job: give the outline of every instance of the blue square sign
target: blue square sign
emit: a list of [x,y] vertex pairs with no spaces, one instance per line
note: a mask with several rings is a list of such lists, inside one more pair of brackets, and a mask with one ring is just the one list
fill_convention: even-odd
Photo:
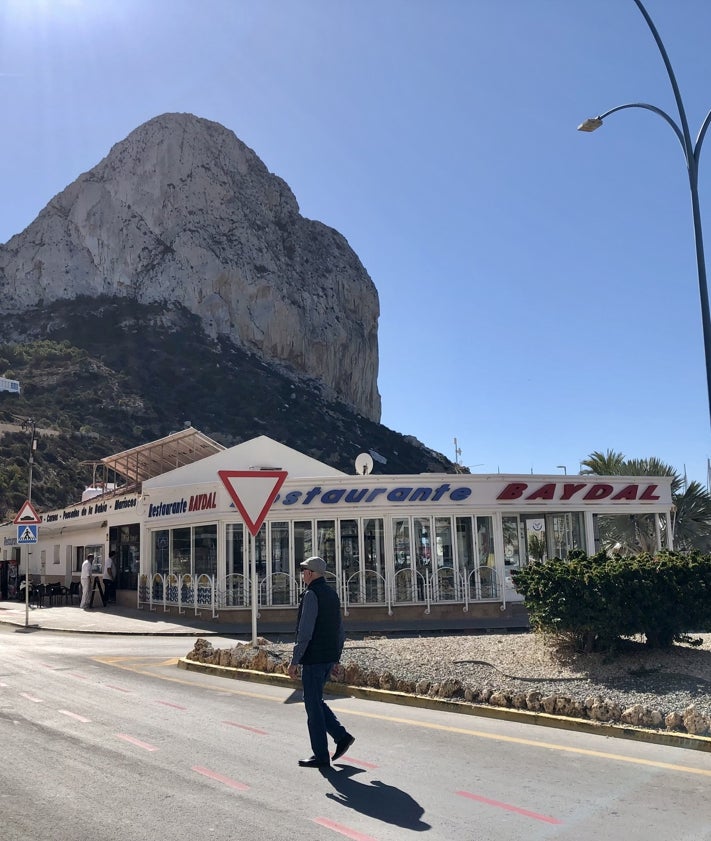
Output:
[[17,544],[32,544],[37,543],[38,538],[37,535],[38,527],[34,524],[17,525]]

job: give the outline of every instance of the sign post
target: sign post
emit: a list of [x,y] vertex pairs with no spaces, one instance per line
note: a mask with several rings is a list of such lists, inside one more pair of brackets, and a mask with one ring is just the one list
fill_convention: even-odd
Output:
[[38,538],[38,525],[42,522],[29,498],[19,510],[13,522],[17,527],[17,542],[20,546],[24,544],[28,546],[26,557],[25,586],[25,628],[28,628],[29,622],[30,557],[31,553],[29,546],[36,543]]
[[268,512],[287,476],[287,472],[279,470],[261,470],[239,471],[219,470],[218,475],[243,518],[250,533],[250,549],[249,553],[250,573],[250,593],[252,628],[252,645],[257,646],[258,593],[258,585],[256,565],[256,537]]

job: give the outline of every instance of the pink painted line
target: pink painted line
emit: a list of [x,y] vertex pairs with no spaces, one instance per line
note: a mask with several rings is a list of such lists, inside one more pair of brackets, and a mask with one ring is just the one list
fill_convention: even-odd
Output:
[[372,836],[358,832],[343,825],[322,817],[312,819],[314,823],[318,824],[325,827],[333,830],[355,841],[376,841],[376,839]]
[[188,709],[184,706],[165,701],[159,700],[156,703],[170,707],[176,709],[183,710]]
[[541,821],[557,825],[563,822],[555,818],[517,807],[513,805],[491,799],[465,791],[457,791],[456,794],[476,801],[512,812]]
[[20,693],[22,697],[26,698],[26,699],[35,703],[43,703],[42,699],[38,698],[27,693]]
[[209,778],[220,782],[229,787],[241,791],[245,791],[249,790],[249,786],[201,766],[193,766],[191,770]]
[[267,731],[230,721],[225,721],[221,722],[224,724],[241,729],[257,734],[262,735],[268,735]]
[[84,675],[76,673],[69,673],[70,676],[83,680],[87,680],[87,677]]
[[107,688],[109,688],[125,693],[129,693],[132,691],[127,689],[113,685],[106,684]]
[[84,723],[90,723],[90,719],[75,713],[65,710],[57,710],[62,714]]
[[116,734],[116,737],[148,751],[155,751],[159,749],[155,746],[151,745],[135,738],[125,734]]
[[46,668],[53,670],[60,668],[57,666],[45,663],[42,663],[41,665]]
[[370,763],[366,761],[362,760],[356,759],[347,754],[345,754],[337,760],[334,764],[340,764],[343,759],[347,759],[349,763],[363,767],[372,770],[379,768],[377,764]]

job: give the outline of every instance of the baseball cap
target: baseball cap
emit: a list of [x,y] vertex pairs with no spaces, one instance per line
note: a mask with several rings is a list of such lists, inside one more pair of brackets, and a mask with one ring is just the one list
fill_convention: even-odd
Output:
[[318,556],[312,556],[300,563],[300,568],[310,570],[314,572],[322,574],[326,572],[327,566],[325,560]]

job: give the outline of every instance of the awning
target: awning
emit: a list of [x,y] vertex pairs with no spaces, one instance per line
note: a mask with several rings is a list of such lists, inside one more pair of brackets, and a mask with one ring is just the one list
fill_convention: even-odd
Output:
[[137,484],[182,466],[191,464],[225,449],[222,445],[192,427],[190,427],[158,440],[103,458],[100,463],[123,478],[130,485]]

